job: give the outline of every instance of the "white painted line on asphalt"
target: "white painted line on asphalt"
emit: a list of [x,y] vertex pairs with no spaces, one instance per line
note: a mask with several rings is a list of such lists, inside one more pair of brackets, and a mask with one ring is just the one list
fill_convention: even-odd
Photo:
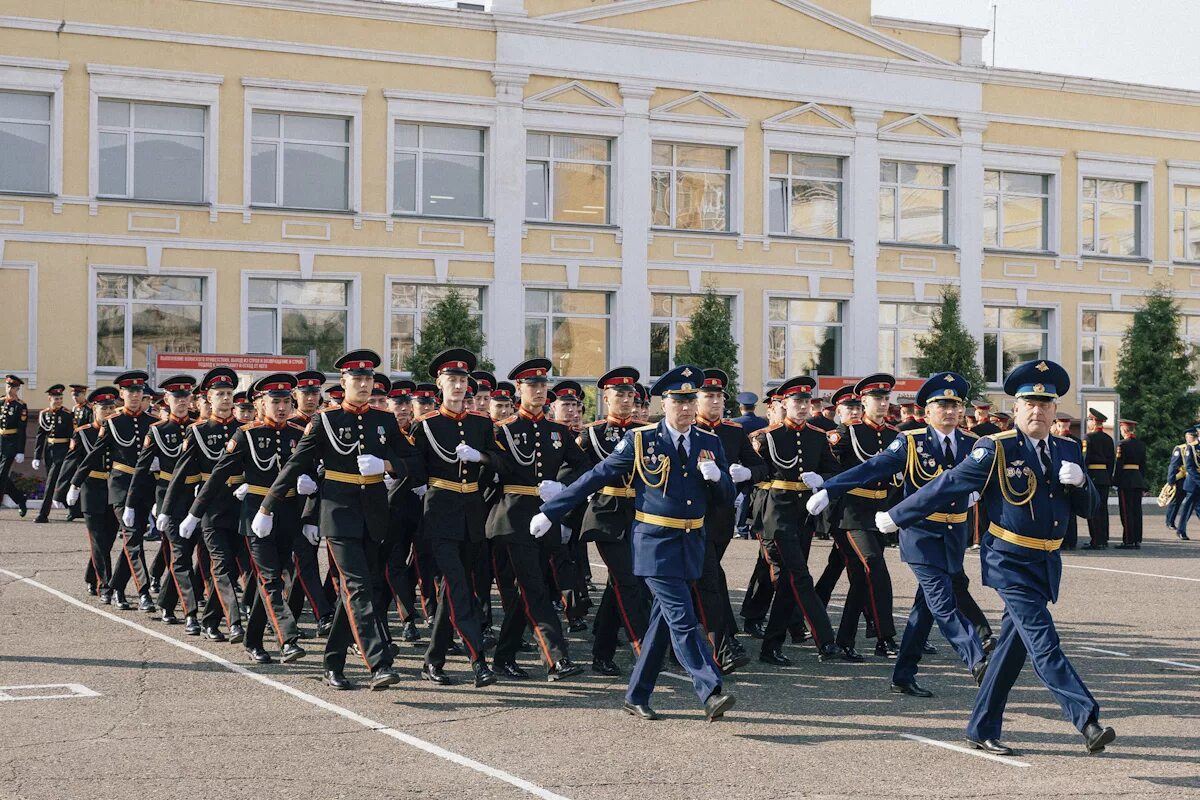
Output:
[[1158,574],[1116,569],[1063,563],[1064,568],[1091,570],[1146,577],[1194,582],[1200,583],[1200,578]]
[[1148,658],[1150,659],[1143,659],[1150,662],[1179,667],[1200,671],[1200,665],[1193,664],[1184,662],[1180,662],[1167,659]]
[[[97,697],[101,696],[99,692],[90,689],[80,684],[66,683],[68,684],[52,684],[30,685],[4,686],[0,687],[0,702],[35,700],[46,700]],[[42,690],[45,689],[65,689],[67,693],[39,694],[25,694],[25,690]]]
[[1096,652],[1109,655],[1131,658],[1142,661],[1156,663],[1200,671],[1200,665],[1168,659],[1142,657],[1118,651],[1108,650],[1091,646],[1081,646],[1080,649]]
[[1081,646],[1080,649],[1111,655],[1123,657],[1130,657],[1130,654],[1118,651],[1104,649],[1091,646]]
[[905,738],[920,743],[934,746],[953,751],[986,759],[1010,766],[1028,768],[1031,764],[1011,758],[995,755],[971,748],[955,745],[913,734],[899,734],[900,738]]
[[83,602],[54,588],[0,567],[0,573],[46,592],[74,606],[129,627],[214,663],[251,680],[283,692],[319,708],[330,712],[417,749],[501,781],[544,800],[565,800],[569,799],[514,775],[387,726],[350,710],[255,672],[200,648]]

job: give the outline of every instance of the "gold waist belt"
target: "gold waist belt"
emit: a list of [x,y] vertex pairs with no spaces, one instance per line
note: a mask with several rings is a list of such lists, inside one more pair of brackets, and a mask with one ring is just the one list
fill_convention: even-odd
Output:
[[1062,538],[1050,540],[1042,539],[1020,535],[1003,528],[994,523],[990,523],[988,530],[994,536],[1012,544],[1030,549],[1040,550],[1049,552],[1057,550],[1062,546]]
[[384,478],[383,474],[365,476],[354,473],[347,473],[329,470],[325,470],[324,475],[326,479],[338,482],[358,485],[362,486],[375,484],[383,482]]
[[68,443],[70,442],[70,438],[48,438],[47,442],[52,445]]
[[463,494],[469,494],[478,492],[479,486],[478,482],[465,483],[461,483],[439,478],[429,478],[427,482],[429,487],[434,487]]
[[875,490],[860,488],[849,489],[848,494],[859,497],[878,500],[887,498],[888,490],[884,489]]
[[106,480],[108,478],[110,473],[107,471],[101,471],[93,470],[88,473],[88,478],[93,478]]
[[629,487],[620,487],[604,486],[599,491],[600,494],[610,496],[628,498],[632,498],[636,497],[636,489]]
[[803,481],[795,481],[773,480],[768,484],[771,489],[777,489],[800,492],[811,491],[811,488]]
[[18,432],[18,428],[8,428],[4,429],[0,429],[0,435],[14,435]]
[[1088,467],[1089,470],[1100,470],[1109,469],[1108,465],[1102,464],[1089,464]]
[[1140,465],[1134,464],[1124,464],[1122,469],[1129,470],[1137,470],[1141,468]]
[[[169,482],[173,476],[173,472],[162,471],[157,472],[157,479],[163,481]],[[198,483],[201,479],[201,475],[192,475],[186,477],[184,481],[186,486],[187,485]]]
[[968,516],[966,512],[958,513],[944,513],[938,512],[927,516],[926,519],[933,522],[952,524],[962,523],[966,522]]
[[537,486],[515,485],[505,485],[502,492],[506,494],[532,496],[540,496]]
[[114,461],[111,466],[112,469],[123,473],[131,474],[131,475],[135,473],[135,468],[123,463]]
[[[270,492],[270,487],[266,487],[250,484],[247,489],[248,493],[260,496],[265,496]],[[284,496],[288,498],[297,496],[297,491],[293,488]]]
[[641,511],[635,511],[635,520],[649,524],[688,531],[699,529],[703,527],[704,518],[690,519],[685,519],[669,517],[645,513]]
[[[227,479],[227,485],[232,487],[233,486],[239,485],[245,481],[244,475],[239,475],[237,476],[233,476]],[[199,478],[206,482],[212,477],[211,473],[200,473]]]

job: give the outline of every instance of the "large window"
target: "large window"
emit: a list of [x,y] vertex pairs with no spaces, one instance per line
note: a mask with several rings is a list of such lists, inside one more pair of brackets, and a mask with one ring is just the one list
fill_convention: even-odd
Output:
[[768,380],[778,381],[802,374],[837,374],[840,368],[842,305],[838,302],[773,297],[768,299]]
[[135,275],[115,273],[99,273],[96,277],[96,329],[94,333],[96,346],[96,368],[103,370],[145,369],[146,365],[147,346],[153,346],[157,352],[200,352],[202,345],[202,304],[204,300],[204,279],[200,277],[157,275]]
[[599,137],[538,133],[529,133],[527,139],[526,184],[526,218],[533,221],[546,221],[581,224],[606,224],[610,222],[610,209],[611,140]]
[[484,216],[484,131],[477,128],[424,125],[396,122],[394,133],[393,172],[393,204],[395,213],[478,218]]
[[51,95],[11,92],[0,92],[0,191],[19,193],[50,193],[51,101]]
[[879,370],[902,377],[923,377],[918,374],[915,361],[919,357],[916,338],[929,332],[937,305],[881,303],[879,307]]
[[949,240],[948,212],[949,206],[949,167],[938,164],[880,161],[879,240],[884,241],[936,245],[947,244]]
[[253,205],[322,210],[347,210],[349,206],[350,122],[348,118],[258,111],[252,114],[251,201]]
[[1190,186],[1176,185],[1172,191],[1172,254],[1174,258],[1189,261],[1200,261],[1200,186]]
[[1081,204],[1082,226],[1081,252],[1115,256],[1139,256],[1142,252],[1142,209],[1143,183],[1084,178]]
[[121,100],[100,100],[98,104],[99,170],[98,196],[106,197],[196,203],[205,201],[204,165],[206,112],[204,107],[133,102]]
[[984,377],[989,384],[1000,384],[1011,369],[1024,362],[1048,357],[1050,311],[1043,309],[1000,307],[984,307]]
[[654,142],[652,148],[652,169],[651,196],[652,226],[684,230],[713,231],[728,231],[730,227],[730,198],[732,149],[725,147]]
[[525,358],[544,357],[551,359],[556,376],[596,377],[607,371],[610,315],[610,294],[602,292],[527,289],[525,293]]
[[772,234],[822,238],[839,238],[842,234],[843,159],[839,157],[771,152],[770,157],[769,196],[770,230]]
[[1050,176],[1045,175],[989,170],[984,172],[983,245],[992,248],[1048,251],[1048,221]]
[[248,282],[247,315],[248,349],[250,353],[307,356],[310,350],[317,350],[318,370],[333,371],[336,359],[347,349],[347,333],[349,302],[349,284],[342,281],[252,278]]
[[[651,293],[650,371],[652,376],[662,375],[676,365],[678,345],[690,336],[690,318],[704,300],[704,295]],[[732,319],[732,297],[720,297]]]
[[390,293],[390,319],[389,323],[390,365],[391,372],[405,372],[404,361],[414,352],[426,314],[452,291],[456,291],[466,305],[478,328],[482,333],[483,324],[482,309],[484,288],[465,286],[452,287],[441,285],[392,283]]
[[1119,352],[1124,333],[1133,320],[1133,314],[1128,312],[1082,311],[1080,341],[1080,365],[1083,385],[1093,387],[1110,387],[1114,385]]

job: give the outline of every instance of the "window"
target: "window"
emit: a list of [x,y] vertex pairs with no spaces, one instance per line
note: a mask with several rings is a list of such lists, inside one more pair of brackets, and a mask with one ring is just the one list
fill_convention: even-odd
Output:
[[[660,376],[676,365],[677,347],[690,335],[690,318],[704,300],[704,295],[680,295],[653,293],[651,297],[650,372],[652,376]],[[732,297],[720,297],[732,319]]]
[[251,201],[253,205],[322,210],[347,210],[349,206],[350,122],[348,118],[255,111],[252,116]]
[[318,370],[333,371],[335,361],[347,348],[347,333],[349,284],[341,281],[251,278],[248,283],[247,320],[247,345],[250,353],[307,356],[310,350],[317,350]]
[[1048,217],[1050,176],[1044,175],[989,170],[984,173],[983,243],[984,247],[1048,251]]
[[200,352],[202,348],[202,304],[204,300],[205,281],[202,277],[163,275],[137,275],[114,273],[98,273],[96,277],[96,369],[107,370],[145,369],[146,365],[146,347],[153,346],[157,352]]
[[1124,312],[1082,311],[1080,346],[1080,363],[1083,386],[1110,387],[1115,383],[1115,373],[1120,348],[1124,333],[1133,320],[1133,314]]
[[390,320],[389,324],[390,368],[392,372],[405,372],[404,362],[414,351],[420,335],[424,315],[453,290],[457,292],[468,307],[480,331],[483,326],[482,308],[484,288],[464,286],[453,287],[438,285],[392,283],[390,291]]
[[727,147],[657,143],[652,145],[652,177],[651,184],[652,226],[683,230],[730,231],[731,149]]
[[544,357],[551,359],[556,375],[562,377],[597,377],[608,370],[610,295],[604,292],[568,291],[537,289],[527,289],[525,293],[525,358]]
[[1172,248],[1174,258],[1189,261],[1200,261],[1200,186],[1187,186],[1177,185],[1172,188]]
[[773,152],[770,155],[770,177],[769,190],[770,230],[772,234],[822,238],[839,238],[842,234],[842,217],[843,159],[837,157]]
[[879,370],[899,376],[920,377],[916,367],[916,360],[919,355],[916,341],[918,336],[928,334],[937,305],[881,303],[879,307]]
[[104,197],[199,203],[205,200],[205,146],[206,112],[204,107],[133,102],[120,100],[100,100],[98,104],[99,170],[98,195]]
[[589,136],[530,133],[527,138],[526,185],[526,219],[534,220],[584,224],[606,224],[610,222],[611,140]]
[[1081,252],[1115,256],[1139,256],[1142,251],[1142,183],[1085,178],[1083,182],[1083,198],[1081,202],[1082,226]]
[[50,193],[51,95],[2,91],[0,95],[0,191],[19,193]]
[[393,205],[395,213],[477,218],[484,217],[484,133],[483,129],[416,124],[396,122],[394,132],[393,173]]
[[1000,384],[1011,369],[1024,362],[1048,357],[1049,327],[1049,311],[1044,309],[984,307],[984,377],[989,384]]
[[880,171],[879,239],[883,241],[938,245],[949,243],[948,223],[949,167],[937,164],[881,161]]
[[768,299],[768,380],[780,381],[801,374],[837,374],[840,368],[842,307],[840,302],[806,300],[773,297]]

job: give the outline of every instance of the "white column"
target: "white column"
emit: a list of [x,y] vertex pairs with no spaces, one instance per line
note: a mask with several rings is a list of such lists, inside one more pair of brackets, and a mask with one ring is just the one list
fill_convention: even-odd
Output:
[[492,184],[491,199],[494,222],[494,280],[491,288],[486,323],[489,355],[499,371],[505,372],[523,359],[524,297],[522,281],[522,255],[525,200],[525,163],[526,141],[522,104],[524,87],[528,81],[528,73],[496,70],[493,75],[497,98],[496,119],[491,134]]
[[647,265],[650,219],[651,148],[649,126],[649,102],[655,90],[650,86],[621,84],[619,90],[624,100],[625,114],[622,133],[618,143],[618,172],[616,178],[619,196],[617,221],[622,231],[622,285],[615,297],[611,335],[610,366],[632,365],[649,378],[650,305]]
[[982,365],[983,313],[982,283],[983,251],[982,235],[983,181],[982,135],[987,123],[977,120],[960,119],[959,124],[963,142],[957,183],[958,199],[956,206],[957,229],[956,234],[959,256],[961,308],[964,324],[977,341],[977,358]]
[[878,124],[884,114],[880,110],[853,108],[852,112],[856,132],[852,157],[851,208],[854,283],[853,294],[844,314],[843,339],[844,344],[843,371],[851,375],[867,375],[878,370],[878,291],[877,282],[879,191],[879,160]]

